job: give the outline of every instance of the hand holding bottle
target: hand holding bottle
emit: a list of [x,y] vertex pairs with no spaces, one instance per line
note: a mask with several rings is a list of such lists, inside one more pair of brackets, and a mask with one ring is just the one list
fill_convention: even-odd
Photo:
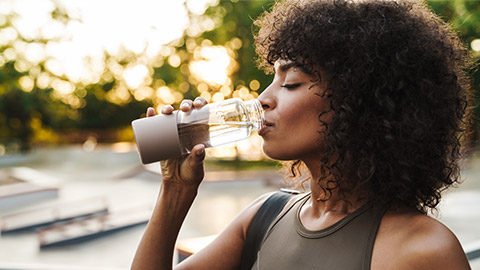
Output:
[[184,155],[190,153],[195,145],[202,144],[206,147],[213,147],[247,138],[253,130],[260,130],[264,124],[264,111],[259,100],[244,101],[238,98],[233,98],[209,104],[205,102],[203,98],[197,99],[195,103],[189,100],[183,100],[180,110],[176,111],[170,106],[165,106],[162,115],[134,120],[132,126],[142,163],[146,164]]
[[147,109],[147,118],[138,119],[131,122],[141,160],[145,164],[160,161],[162,172],[162,184],[157,202],[152,215],[138,249],[131,269],[172,269],[172,259],[175,242],[186,215],[198,193],[198,187],[204,177],[204,168],[205,148],[217,146],[247,138],[253,130],[258,130],[264,126],[264,111],[259,100],[244,101],[238,98],[233,98],[209,104],[203,98],[199,97],[195,101],[185,100],[180,104],[180,110],[174,111],[172,106],[164,106],[160,115],[156,115],[154,108]]
[[[196,143],[188,154],[180,155],[164,159],[160,162],[162,171],[162,186],[151,218],[148,223],[132,264],[132,269],[172,269],[172,261],[174,248],[178,233],[187,213],[191,206],[198,192],[198,186],[204,178],[204,170],[203,163],[205,156],[205,145]],[[196,112],[207,104],[206,100],[202,98],[197,98],[194,103],[190,100],[184,100],[179,107],[182,112]],[[147,108],[147,124],[156,118],[171,118],[174,111],[172,106],[169,105],[162,108],[161,115],[156,116],[154,108]],[[141,138],[158,137],[159,128],[150,130],[145,128]],[[151,146],[152,150],[146,144],[146,149],[151,150],[153,155],[160,149]]]
[[[194,146],[189,154],[176,157],[161,161],[160,163],[163,181],[169,181],[183,185],[199,185],[204,177],[204,168],[203,163],[205,156],[205,145],[201,144],[198,144]],[[207,101],[203,98],[199,97],[193,102],[190,100],[183,100],[180,106],[180,111],[186,112],[200,108],[207,104]],[[173,107],[169,105],[163,107],[161,113],[164,114],[171,114],[173,111]],[[155,116],[156,114],[154,108],[147,108],[147,117]]]

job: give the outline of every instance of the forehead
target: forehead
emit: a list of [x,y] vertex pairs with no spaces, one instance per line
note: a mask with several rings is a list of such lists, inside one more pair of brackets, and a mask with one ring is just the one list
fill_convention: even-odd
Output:
[[274,73],[282,73],[286,72],[291,69],[295,72],[299,72],[298,71],[310,76],[316,77],[315,74],[317,72],[313,72],[306,68],[303,64],[289,60],[285,59],[278,59],[274,64]]
[[274,68],[277,69],[281,66],[282,66],[293,63],[293,61],[285,59],[280,59],[276,60],[274,64]]
[[277,74],[280,70],[281,72],[285,72],[289,69],[293,67],[297,67],[300,65],[290,60],[282,59],[278,59],[274,64],[274,70]]

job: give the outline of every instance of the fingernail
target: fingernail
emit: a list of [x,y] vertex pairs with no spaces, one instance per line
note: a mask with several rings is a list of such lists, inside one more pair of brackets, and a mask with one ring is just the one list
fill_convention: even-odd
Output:
[[203,103],[199,100],[195,100],[194,103],[198,105],[201,105]]
[[201,149],[197,151],[197,155],[199,156],[203,154],[205,150],[203,147],[202,149]]

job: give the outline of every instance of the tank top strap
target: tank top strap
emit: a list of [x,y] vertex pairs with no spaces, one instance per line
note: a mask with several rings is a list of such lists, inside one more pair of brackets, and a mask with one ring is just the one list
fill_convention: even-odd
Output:
[[281,212],[280,213],[274,220],[271,224],[267,231],[267,232],[262,242],[267,238],[273,229],[280,220],[296,206],[297,206],[300,204],[304,205],[303,204],[310,198],[310,192],[309,192],[301,196],[294,202],[285,210]]
[[365,248],[366,252],[363,263],[362,268],[362,269],[366,270],[370,270],[371,266],[371,259],[372,257],[374,244],[380,225],[382,219],[389,207],[385,206],[372,206],[374,214],[371,223],[371,225]]

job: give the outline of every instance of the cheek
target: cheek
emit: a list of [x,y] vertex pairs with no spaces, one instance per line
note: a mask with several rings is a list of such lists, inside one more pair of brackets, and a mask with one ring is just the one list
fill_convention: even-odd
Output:
[[283,99],[281,101],[288,101],[279,105],[276,109],[278,124],[271,134],[264,139],[263,147],[265,154],[272,158],[280,160],[289,160],[306,158],[317,154],[322,151],[320,146],[323,139],[326,128],[322,121],[328,124],[332,113],[321,113],[328,110],[329,106],[317,95],[299,97],[296,96]]
[[289,116],[284,118],[285,122],[282,121],[283,125],[273,132],[271,137],[265,139],[263,146],[264,151],[269,157],[280,160],[288,160],[301,159],[305,157],[319,152],[320,150],[319,146],[323,136],[321,132],[321,124],[317,119],[318,115],[314,113],[303,110],[301,112],[293,117]]
[[298,120],[302,118],[304,118],[307,113],[305,110],[299,109],[300,106],[292,106],[286,110],[282,111],[284,112],[279,113],[279,119],[281,119],[281,124],[289,125],[293,125],[298,124]]
[[314,106],[320,104],[312,104],[311,100],[310,102],[303,102],[289,108],[281,117],[292,128],[295,132],[305,131],[310,134],[312,130],[320,131],[321,124],[321,120],[324,118],[319,119],[320,114],[321,116],[322,110],[318,107]]

